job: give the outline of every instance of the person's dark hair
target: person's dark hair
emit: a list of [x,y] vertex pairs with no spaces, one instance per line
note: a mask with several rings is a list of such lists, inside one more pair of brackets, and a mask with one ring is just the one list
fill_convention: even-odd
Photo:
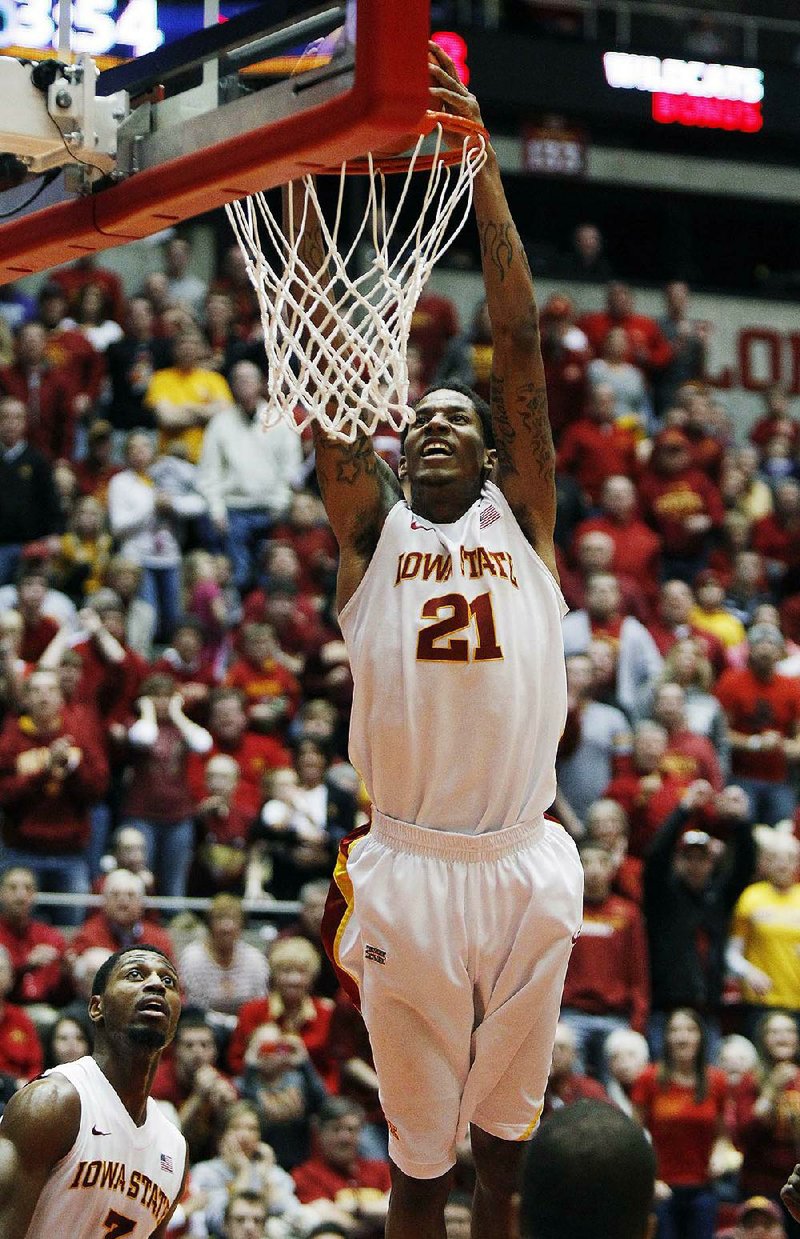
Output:
[[313,749],[330,764],[333,754],[331,744],[318,736],[300,735],[290,741],[290,748],[295,761],[302,751],[306,749]]
[[190,615],[181,616],[175,624],[173,630],[173,637],[179,632],[183,630],[191,630],[199,636],[205,636],[205,629],[203,624],[196,616]]
[[667,1030],[672,1019],[678,1014],[690,1019],[699,1030],[700,1040],[694,1065],[695,1083],[695,1100],[699,1105],[707,1098],[709,1089],[707,1047],[707,1036],[704,1022],[697,1012],[690,1008],[677,1008],[670,1012],[665,1029],[664,1047],[662,1060],[658,1067],[657,1078],[659,1085],[665,1085],[669,1082],[674,1068],[667,1040]]
[[174,677],[165,673],[155,673],[145,678],[139,688],[139,697],[155,696],[170,697],[174,694],[177,688],[177,683]]
[[96,972],[93,980],[91,994],[101,995],[105,993],[111,973],[121,958],[130,953],[139,953],[144,952],[156,954],[166,960],[174,968],[174,963],[164,951],[150,943],[143,943],[133,947],[123,949],[114,953],[108,957]]
[[239,689],[232,686],[220,686],[211,690],[208,699],[208,705],[209,711],[213,710],[214,706],[218,703],[232,698],[237,700],[244,709],[246,702],[246,698],[243,692]]
[[177,1027],[175,1040],[177,1041],[183,1031],[195,1028],[205,1028],[213,1033],[213,1029],[207,1018],[205,1011],[196,1006],[189,1006],[184,1008],[180,1016]]
[[[446,381],[430,385],[414,404],[415,411],[419,405],[431,392],[441,390],[451,391],[466,397],[471,401],[480,420],[483,434],[485,448],[495,448],[495,443],[490,406],[479,394],[465,384],[455,381]],[[401,434],[401,451],[404,446],[409,426],[405,426]]]
[[41,579],[47,586],[49,583],[49,575],[45,561],[43,559],[33,558],[29,560],[23,560],[16,574],[15,582],[18,586],[27,580],[34,579]]
[[639,1125],[609,1102],[582,1100],[551,1113],[531,1141],[523,1164],[520,1209],[520,1233],[523,1239],[644,1239],[653,1204],[656,1164],[653,1148]]
[[316,1121],[319,1127],[323,1127],[328,1124],[336,1122],[345,1117],[354,1116],[363,1121],[365,1114],[363,1107],[358,1103],[348,1098],[340,1096],[331,1096],[324,1099],[316,1113]]
[[247,1189],[243,1189],[232,1194],[229,1198],[225,1207],[223,1218],[224,1223],[227,1225],[231,1210],[236,1201],[243,1200],[251,1204],[259,1206],[264,1211],[265,1221],[268,1211],[267,1206],[263,1197],[259,1192]]
[[76,1014],[65,1014],[61,1013],[48,1029],[43,1039],[44,1061],[46,1068],[52,1068],[59,1065],[56,1061],[54,1045],[55,1037],[59,1026],[65,1022],[70,1022],[76,1025],[84,1035],[87,1046],[87,1053],[91,1053],[94,1039],[94,1029],[89,1019],[80,1017]]

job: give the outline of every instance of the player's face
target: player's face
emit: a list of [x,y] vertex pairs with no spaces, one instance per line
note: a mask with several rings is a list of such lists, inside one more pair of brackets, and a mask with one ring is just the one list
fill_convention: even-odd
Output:
[[405,442],[404,455],[406,473],[413,483],[440,485],[452,480],[473,477],[477,480],[492,466],[493,453],[485,447],[481,422],[471,400],[462,393],[441,389],[427,394],[417,406],[415,420],[409,429]]
[[174,966],[161,955],[143,950],[128,952],[120,959],[113,970],[103,995],[93,995],[90,1001],[89,1013],[96,1022],[100,1021],[108,1034],[122,1033],[131,1043],[153,1049],[161,1049],[171,1041],[175,1033],[181,1006],[178,976]]

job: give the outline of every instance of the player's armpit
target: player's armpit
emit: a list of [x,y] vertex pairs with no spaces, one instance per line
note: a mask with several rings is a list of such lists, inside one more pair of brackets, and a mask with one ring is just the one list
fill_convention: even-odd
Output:
[[67,1154],[77,1138],[80,1124],[81,1104],[77,1091],[66,1078],[55,1075],[32,1082],[12,1097],[5,1109],[0,1127],[0,1236],[4,1239],[24,1239],[41,1192],[55,1164]]
[[340,608],[353,593],[372,557],[388,512],[403,498],[400,483],[385,462],[375,453],[371,439],[360,433],[352,443],[345,443],[327,436],[316,426],[314,436],[317,475],[323,500],[330,523],[340,548],[338,601]]

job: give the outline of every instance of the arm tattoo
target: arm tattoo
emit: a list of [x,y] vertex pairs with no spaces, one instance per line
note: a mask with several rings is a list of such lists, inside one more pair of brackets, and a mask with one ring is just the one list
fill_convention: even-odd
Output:
[[555,475],[553,441],[547,410],[546,388],[543,384],[527,383],[516,390],[514,416],[510,416],[506,396],[506,381],[493,375],[491,393],[492,422],[500,468],[506,477],[520,472],[519,450],[514,450],[519,431],[525,435],[526,447],[542,481],[552,484]]
[[513,239],[516,230],[512,224],[505,224],[498,226],[493,220],[480,225],[480,243],[482,256],[494,265],[501,283],[504,279],[513,262],[515,249]]
[[[378,473],[377,458],[370,441],[365,435],[358,435],[353,443],[336,443],[330,454],[335,469],[334,482],[340,485],[355,485],[364,477],[375,477]],[[325,481],[320,479],[323,486]]]
[[515,466],[512,449],[517,432],[509,416],[506,401],[506,381],[492,374],[491,383],[491,419],[499,465],[502,473],[508,475],[518,472]]
[[544,384],[529,383],[522,386],[519,391],[520,403],[519,409],[521,422],[529,436],[532,455],[542,479],[550,482],[554,481],[555,473],[554,446],[548,412],[546,388]]

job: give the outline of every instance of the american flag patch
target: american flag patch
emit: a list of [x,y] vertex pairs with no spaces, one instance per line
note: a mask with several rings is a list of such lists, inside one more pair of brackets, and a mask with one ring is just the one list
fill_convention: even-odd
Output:
[[499,519],[501,515],[494,505],[490,503],[481,511],[479,518],[479,527],[484,530],[495,521]]
[[384,965],[386,962],[386,951],[371,945],[366,944],[364,950],[365,959]]
[[162,1170],[173,1174],[173,1161],[170,1156],[162,1152],[160,1156],[160,1165]]

